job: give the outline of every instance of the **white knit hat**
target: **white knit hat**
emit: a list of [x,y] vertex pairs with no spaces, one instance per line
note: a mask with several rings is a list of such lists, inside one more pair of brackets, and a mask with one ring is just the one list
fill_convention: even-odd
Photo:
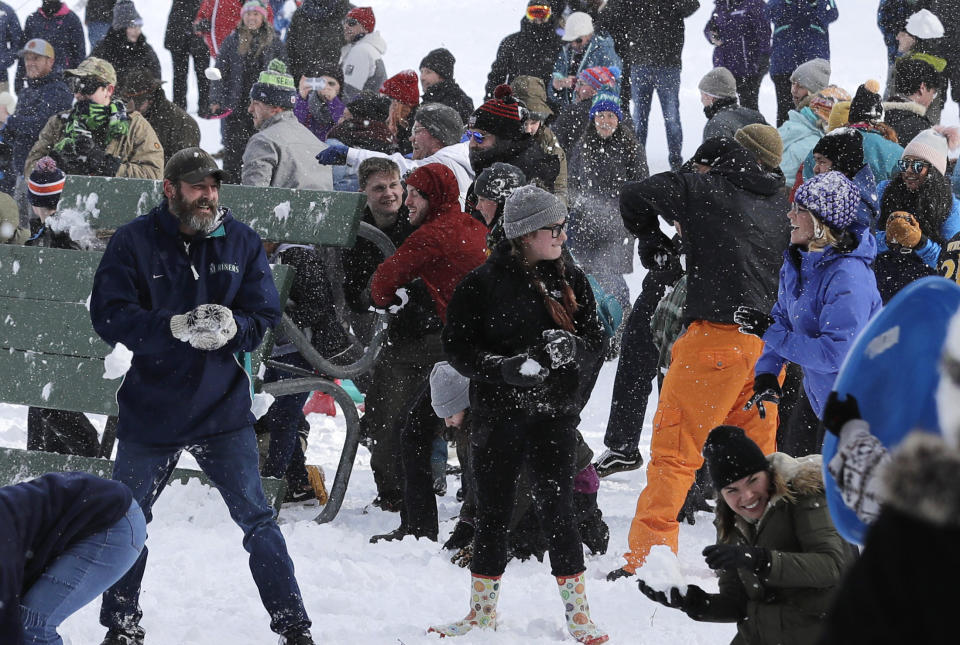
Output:
[[923,9],[911,15],[906,22],[906,32],[912,36],[919,39],[934,39],[943,37],[945,33],[944,26],[937,16],[927,9]]
[[939,170],[941,174],[946,174],[948,143],[946,137],[933,129],[927,129],[922,131],[911,140],[904,149],[902,157],[908,156],[923,159]]
[[584,36],[594,33],[594,26],[592,17],[588,14],[583,12],[574,12],[567,17],[564,24],[564,33],[561,39],[566,42],[570,42]]

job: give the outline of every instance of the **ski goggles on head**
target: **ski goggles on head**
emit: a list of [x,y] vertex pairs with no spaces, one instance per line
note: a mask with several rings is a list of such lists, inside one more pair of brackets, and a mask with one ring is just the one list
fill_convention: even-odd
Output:
[[527,7],[526,14],[526,18],[532,21],[537,20],[548,20],[552,14],[552,8],[548,5],[531,5]]
[[69,84],[72,91],[76,94],[80,94],[84,96],[89,96],[93,94],[100,88],[109,85],[105,81],[93,76],[73,76],[69,78]]
[[897,160],[897,166],[900,172],[904,172],[911,171],[916,174],[922,174],[924,170],[932,166],[929,162],[923,160],[915,159],[910,160],[904,159]]

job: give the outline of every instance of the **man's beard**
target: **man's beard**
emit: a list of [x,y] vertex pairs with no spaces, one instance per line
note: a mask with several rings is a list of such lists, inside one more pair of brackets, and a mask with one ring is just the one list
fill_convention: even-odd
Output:
[[[208,234],[216,230],[220,223],[219,208],[217,200],[211,200],[202,197],[190,202],[185,200],[179,187],[177,187],[175,196],[170,199],[170,210],[179,220],[183,224],[199,233]],[[209,215],[199,213],[198,208],[209,207],[211,211]]]

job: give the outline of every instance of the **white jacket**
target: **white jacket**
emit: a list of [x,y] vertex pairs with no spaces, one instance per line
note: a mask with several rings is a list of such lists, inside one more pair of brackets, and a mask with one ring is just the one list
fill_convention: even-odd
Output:
[[382,58],[386,51],[386,44],[379,32],[374,31],[351,43],[344,45],[341,50],[340,64],[344,77],[343,97],[346,104],[361,91],[366,90],[377,92],[387,77],[385,68]]
[[452,170],[456,178],[460,192],[459,198],[461,210],[464,206],[467,192],[475,177],[469,158],[469,142],[462,142],[444,147],[431,156],[417,160],[410,159],[397,152],[391,155],[373,151],[355,148],[349,148],[347,155],[347,163],[355,173],[363,161],[373,157],[389,158],[398,164],[402,176],[411,171],[422,166],[433,163],[443,164]]

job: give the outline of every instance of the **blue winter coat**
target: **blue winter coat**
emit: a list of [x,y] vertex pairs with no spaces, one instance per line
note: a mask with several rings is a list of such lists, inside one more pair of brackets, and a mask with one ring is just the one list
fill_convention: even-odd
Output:
[[[898,170],[897,164],[903,153],[903,147],[891,141],[878,133],[860,129],[863,139],[863,153],[864,162],[869,165],[876,180],[884,181],[894,177]],[[812,148],[804,161],[803,177],[805,181],[813,177],[814,162]]]
[[[119,228],[109,242],[94,278],[90,310],[94,329],[109,344],[123,343],[135,356],[117,394],[119,409],[118,439],[158,445],[183,446],[199,438],[239,430],[253,424],[250,381],[235,353],[256,350],[268,328],[277,324],[281,314],[279,299],[259,236],[245,224],[237,222],[225,208],[222,225],[212,233],[187,245],[179,234],[178,220],[169,212],[166,199],[152,211]],[[187,312],[204,303],[220,304],[232,309],[238,332],[223,348],[213,351],[201,351],[171,336],[170,317]]]
[[23,32],[18,18],[12,7],[0,1],[0,82],[9,82],[8,68],[17,61],[19,51],[24,43]]
[[8,119],[2,131],[2,139],[12,147],[13,155],[13,170],[18,174],[24,174],[26,159],[48,119],[59,112],[69,110],[73,104],[74,96],[64,80],[61,72],[55,71],[44,77],[36,79],[27,79],[26,87],[20,91],[16,110]]
[[[64,3],[59,11],[49,17],[40,9],[28,16],[25,22],[23,32],[24,42],[38,37],[48,42],[54,48],[55,56],[54,68],[61,70],[76,68],[86,56],[86,41],[82,23],[77,15]],[[23,60],[19,59],[15,81],[15,89],[22,88],[26,78]]]
[[[570,76],[576,76],[585,69],[598,66],[610,67],[615,66],[622,69],[622,60],[615,50],[613,38],[596,32],[580,60],[579,66],[574,70],[570,69],[572,54],[572,48],[568,45],[562,47],[558,53],[553,70],[552,78],[564,79]],[[561,105],[572,103],[574,98],[572,88],[556,91],[550,82],[547,89],[551,101]],[[618,80],[613,91],[619,96],[619,82]]]
[[[950,240],[960,232],[960,200],[954,195],[950,213],[941,228],[941,235],[944,240]],[[927,265],[936,269],[941,251],[941,245],[933,240],[928,238],[924,245],[914,250]],[[888,250],[885,231],[877,231],[876,236],[878,248],[878,253]],[[883,195],[890,181],[886,180],[879,183],[877,187],[878,193],[878,203],[882,202]]]
[[778,128],[783,144],[783,156],[780,168],[784,175],[787,187],[792,188],[796,181],[797,172],[824,133],[819,126],[819,120],[815,113],[808,107],[804,107],[800,111],[790,110],[788,114],[788,119]]
[[861,199],[857,209],[857,221],[861,226],[870,228],[871,232],[876,230],[880,214],[879,195],[874,175],[869,165],[865,164],[852,179],[853,183],[859,190]]
[[792,74],[800,64],[816,58],[830,59],[830,50],[828,28],[838,17],[838,11],[835,0],[768,0],[767,5],[768,16],[773,24],[772,51],[770,65],[770,74]]
[[866,230],[858,230],[859,246],[849,253],[841,253],[831,246],[820,252],[806,252],[792,248],[785,251],[779,278],[778,299],[771,312],[775,321],[763,336],[765,348],[755,367],[755,374],[778,374],[786,361],[802,366],[804,374],[804,388],[815,414],[819,417],[843,361],[853,342],[866,324],[881,308],[881,300],[871,266],[877,252],[875,239]]
[[704,30],[708,41],[718,40],[722,43],[716,46],[713,53],[713,67],[725,67],[737,78],[759,75],[765,73],[768,66],[771,53],[771,28],[763,0],[715,0],[715,8]]
[[123,517],[131,506],[132,496],[130,489],[123,483],[104,479],[85,473],[51,473],[33,480],[0,488],[0,632],[4,644],[18,645],[23,642],[20,603],[21,595],[34,584],[49,564],[75,542],[110,527]]

